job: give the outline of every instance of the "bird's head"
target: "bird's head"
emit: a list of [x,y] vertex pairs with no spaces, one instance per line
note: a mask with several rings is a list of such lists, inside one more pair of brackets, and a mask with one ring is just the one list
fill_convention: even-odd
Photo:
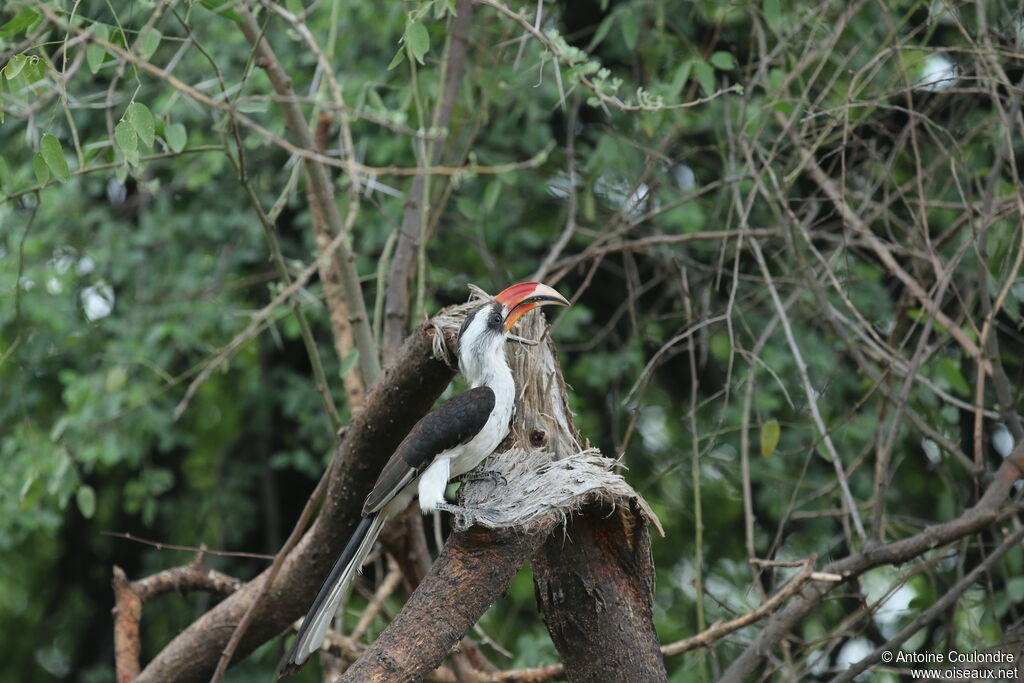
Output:
[[504,340],[514,324],[524,315],[535,308],[547,305],[570,306],[569,302],[551,287],[538,282],[523,282],[506,288],[489,302],[483,304],[468,314],[459,332],[459,365],[464,375],[473,383],[487,362],[497,354],[504,354]]

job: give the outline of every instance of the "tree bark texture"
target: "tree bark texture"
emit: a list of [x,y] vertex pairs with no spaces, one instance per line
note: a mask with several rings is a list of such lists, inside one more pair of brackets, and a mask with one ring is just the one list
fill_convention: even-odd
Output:
[[114,637],[115,661],[118,683],[131,683],[139,674],[139,657],[141,650],[140,624],[142,611],[142,601],[137,592],[133,590],[123,570],[119,567],[114,567],[112,585],[115,593],[114,624]]
[[[305,611],[360,517],[362,502],[383,466],[405,434],[431,407],[453,376],[453,371],[433,356],[433,344],[437,328],[424,323],[407,339],[395,363],[367,399],[366,407],[352,421],[334,458],[341,460],[334,469],[323,508],[315,523],[291,552],[238,648],[236,660],[281,632]],[[144,669],[138,679],[142,683],[169,681],[183,682],[208,680],[228,639],[249,605],[260,593],[264,572],[195,621],[166,646]]]
[[564,663],[566,679],[572,683],[602,683],[627,680],[634,683],[667,681],[659,640],[653,625],[654,572],[649,534],[645,520],[638,509],[610,508],[603,505],[594,505],[568,519],[563,528],[556,529],[532,558],[536,597],[547,627]]
[[[343,267],[336,252],[331,252],[328,259],[319,260],[319,273],[324,289],[332,333],[332,339],[339,363],[343,364],[351,352],[356,348],[342,279]],[[326,254],[335,237],[310,184],[307,188],[307,197],[318,255]],[[365,400],[366,386],[363,378],[354,364],[342,377],[349,409],[353,413],[362,407]],[[327,145],[327,137],[332,119],[328,114],[320,114],[315,134],[316,151],[324,155]]]

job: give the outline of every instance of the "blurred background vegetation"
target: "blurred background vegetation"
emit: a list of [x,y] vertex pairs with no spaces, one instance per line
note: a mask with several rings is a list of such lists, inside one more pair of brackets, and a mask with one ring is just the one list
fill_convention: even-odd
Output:
[[[256,14],[313,122],[320,111],[349,120],[356,158],[366,166],[414,167],[424,159],[423,138],[446,133],[442,163],[463,171],[431,177],[427,238],[413,282],[413,322],[467,296],[469,282],[491,291],[534,274],[564,235],[543,276],[576,301],[553,328],[581,432],[607,455],[624,459],[628,478],[660,515],[668,538],[655,540],[656,627],[665,644],[751,609],[795,570],[754,568],[747,560],[842,556],[863,545],[810,405],[820,410],[868,536],[894,539],[956,516],[977,499],[983,477],[1013,445],[1012,417],[1021,411],[1021,186],[1024,17],[1017,1],[890,0],[853,2],[581,0],[476,7],[465,74],[447,131],[430,130],[439,96],[453,3],[285,0],[292,24],[265,8]],[[279,548],[334,450],[335,434],[315,387],[296,317],[286,305],[201,385],[178,420],[173,414],[190,381],[282,288],[265,234],[237,170],[240,152],[250,188],[266,212],[279,202],[275,233],[293,276],[316,255],[301,167],[288,150],[86,39],[101,36],[287,139],[280,105],[240,32],[233,2],[172,0],[50,2],[11,0],[0,11],[0,624],[5,680],[112,682],[111,567],[118,564],[134,579],[188,561],[192,553],[151,547],[103,533],[126,533],[167,543],[272,554]],[[765,673],[781,680],[823,678],[862,657],[938,598],[999,540],[995,529],[841,588],[799,627]],[[928,651],[993,647],[1015,638],[1024,590],[1024,549],[1016,548],[906,647]],[[360,212],[351,236],[366,299],[379,335],[383,281],[411,178],[383,170],[359,177]],[[858,215],[971,341],[989,319],[1013,393],[1009,405],[978,379],[977,364],[838,211],[808,168],[819,165]],[[558,660],[535,607],[528,568],[480,624],[500,648],[483,647],[502,669]],[[142,624],[146,661],[212,603],[210,595],[173,595],[147,604]],[[712,681],[758,632],[756,624],[704,649],[666,660],[672,681]],[[316,278],[295,297],[310,322],[343,421],[349,416],[330,327]],[[229,672],[228,680],[267,680],[283,645],[275,640]],[[348,109],[334,109],[321,68],[297,27],[306,26],[333,68]],[[259,559],[208,557],[208,564],[246,580],[268,565]],[[339,207],[348,209],[351,177],[335,168]],[[335,126],[325,153],[339,158]]]

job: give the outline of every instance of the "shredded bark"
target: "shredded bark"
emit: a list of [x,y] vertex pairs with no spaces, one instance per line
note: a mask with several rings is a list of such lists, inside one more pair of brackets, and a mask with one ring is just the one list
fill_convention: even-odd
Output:
[[463,488],[460,510],[454,513],[458,529],[479,525],[494,529],[515,528],[527,533],[537,530],[550,530],[550,517],[557,516],[563,524],[569,516],[588,505],[598,503],[617,508],[630,509],[631,502],[635,501],[644,520],[664,537],[664,531],[656,515],[646,502],[613,468],[615,461],[602,456],[597,449],[588,449],[556,461],[551,453],[545,451],[527,452],[517,446],[489,458],[483,469],[504,476],[505,483],[478,480],[467,483]]

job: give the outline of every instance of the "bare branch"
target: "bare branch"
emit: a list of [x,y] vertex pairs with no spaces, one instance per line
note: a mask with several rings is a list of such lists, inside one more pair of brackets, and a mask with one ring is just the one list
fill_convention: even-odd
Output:
[[954,605],[961,595],[1010,550],[1017,546],[1024,537],[1024,528],[1020,528],[1014,533],[1010,535],[988,556],[957,582],[929,607],[916,615],[913,620],[887,641],[878,647],[870,654],[839,675],[831,679],[830,683],[846,683],[871,666],[881,660],[884,652],[891,652],[899,647],[915,633],[942,613]]
[[124,571],[118,565],[113,568],[112,586],[115,594],[114,623],[115,661],[118,683],[129,683],[139,677],[141,648],[140,626],[143,602],[162,593],[172,591],[204,591],[226,595],[234,593],[243,584],[239,580],[207,567],[203,562],[206,549],[201,549],[192,562],[186,565],[165,570],[140,580],[129,582]]
[[[987,527],[997,520],[1000,506],[1005,502],[1013,484],[1024,472],[1024,442],[1020,442],[1003,463],[977,503],[954,520],[931,526],[912,536],[870,548],[829,563],[823,571],[837,574],[848,580],[856,577],[873,567],[907,561],[937,547],[948,544]],[[753,673],[772,649],[823,599],[830,589],[830,585],[814,583],[808,586],[783,610],[774,616],[759,636],[727,669],[720,680],[725,683],[740,683]]]
[[[348,237],[348,228],[339,214],[332,183],[323,164],[306,156],[304,160],[311,196],[331,235],[341,237],[333,251],[329,253],[339,273],[356,348],[360,351],[358,361],[364,383],[369,387],[377,384],[380,373],[380,363],[364,301],[358,273],[355,268],[355,259]],[[293,96],[290,77],[286,74],[249,9],[240,5],[237,9],[242,18],[239,26],[255,51],[257,65],[263,68],[276,92],[285,97]],[[281,105],[285,115],[286,126],[298,142],[300,148],[313,151],[317,149],[313,135],[298,104],[284,100]]]

